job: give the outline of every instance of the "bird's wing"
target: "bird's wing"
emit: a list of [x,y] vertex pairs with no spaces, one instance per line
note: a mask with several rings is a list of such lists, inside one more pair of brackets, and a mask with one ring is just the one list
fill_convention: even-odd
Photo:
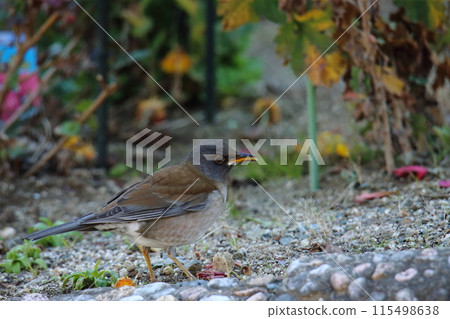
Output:
[[81,221],[82,224],[89,225],[107,223],[115,223],[137,221],[147,221],[162,218],[172,217],[187,213],[197,212],[206,208],[208,196],[212,191],[217,190],[215,183],[208,179],[202,178],[197,170],[190,166],[173,166],[168,169],[162,169],[156,172],[143,181],[135,184],[114,196],[103,208]]

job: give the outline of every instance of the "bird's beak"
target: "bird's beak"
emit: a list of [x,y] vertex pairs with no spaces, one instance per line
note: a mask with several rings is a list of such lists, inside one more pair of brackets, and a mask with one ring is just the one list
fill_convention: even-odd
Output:
[[239,163],[247,161],[257,161],[257,159],[250,154],[244,153],[236,153],[236,157],[233,159],[229,158],[231,159],[227,162],[229,166],[238,164]]

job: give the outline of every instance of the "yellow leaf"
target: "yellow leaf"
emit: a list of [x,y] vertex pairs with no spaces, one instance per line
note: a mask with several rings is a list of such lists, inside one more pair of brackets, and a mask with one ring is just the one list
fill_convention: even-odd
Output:
[[429,19],[431,28],[436,28],[440,26],[445,19],[445,11],[440,10],[442,5],[443,4],[437,1],[433,2],[434,1],[429,1],[428,6],[429,4]]
[[345,144],[341,143],[338,143],[336,147],[336,154],[344,158],[349,158],[350,153],[348,148]]
[[183,74],[187,72],[190,68],[192,63],[190,57],[185,53],[183,49],[178,48],[169,52],[163,59],[161,63],[161,67],[163,71],[169,74]]
[[311,66],[308,72],[308,75],[312,83],[317,86],[322,85],[330,86],[335,83],[337,83],[346,71],[346,61],[338,51],[331,53],[319,58],[320,54],[317,48],[312,45],[308,45],[305,51],[305,63],[308,67]]
[[299,22],[305,22],[311,20],[317,20],[322,18],[325,17],[326,12],[322,10],[316,9],[312,9],[301,15],[295,14],[294,15],[294,19]]
[[75,153],[75,156],[80,157],[81,157],[87,160],[91,160],[95,159],[96,155],[95,149],[94,148],[92,144],[84,142],[79,136],[70,136],[66,141],[63,146],[63,148],[67,149]]
[[254,0],[219,0],[217,11],[218,16],[223,16],[222,23],[222,28],[227,31],[235,29],[248,22],[256,21],[257,17],[252,10],[251,5]]
[[404,83],[401,79],[397,77],[392,69],[393,68],[385,67],[382,68],[379,66],[376,67],[376,72],[378,76],[380,76],[381,80],[387,91],[393,94],[397,95],[401,95],[404,87]]

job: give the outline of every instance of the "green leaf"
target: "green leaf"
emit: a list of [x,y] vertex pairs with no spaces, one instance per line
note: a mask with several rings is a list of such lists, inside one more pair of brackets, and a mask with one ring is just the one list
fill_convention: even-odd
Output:
[[13,273],[17,274],[21,272],[21,263],[18,261],[14,262],[13,263],[11,269]]
[[31,267],[31,263],[27,256],[23,256],[19,258],[18,257],[18,261],[20,261],[25,268],[30,269]]
[[45,261],[43,259],[39,258],[35,260],[34,259],[34,264],[36,264],[42,268],[43,269],[47,269],[47,265]]
[[446,8],[442,0],[394,0],[394,4],[405,9],[406,14],[411,21],[416,23],[421,22],[429,29],[433,29],[439,27],[445,19],[445,12]]
[[72,121],[64,121],[58,128],[58,133],[62,135],[69,136],[75,136],[79,135],[81,130],[81,126],[78,122]]
[[282,24],[286,19],[286,14],[278,9],[278,0],[254,0],[252,4],[252,8],[254,12],[258,15],[263,17],[273,22]]
[[275,38],[275,42],[277,46],[276,48],[276,52],[281,55],[287,56],[291,54],[294,50],[295,44],[297,40],[296,27],[294,23],[287,23],[282,25],[281,25]]
[[98,287],[104,287],[108,286],[108,283],[106,279],[102,278],[98,278],[95,282],[95,286]]

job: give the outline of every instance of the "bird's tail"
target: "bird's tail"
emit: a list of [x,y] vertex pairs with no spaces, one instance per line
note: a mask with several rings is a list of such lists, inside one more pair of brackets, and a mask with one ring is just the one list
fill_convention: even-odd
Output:
[[[35,241],[51,235],[55,235],[72,231],[84,230],[82,231],[96,230],[92,226],[84,225],[80,222],[84,219],[82,216],[82,218],[60,225],[32,233],[25,236],[22,238],[25,239]],[[83,217],[89,216],[89,215]]]

